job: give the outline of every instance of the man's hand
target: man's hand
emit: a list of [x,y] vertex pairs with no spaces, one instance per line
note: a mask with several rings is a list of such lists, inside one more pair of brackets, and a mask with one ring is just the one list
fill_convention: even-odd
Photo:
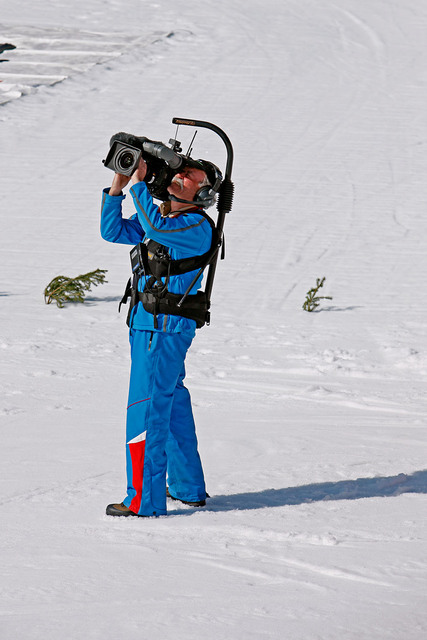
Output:
[[115,173],[113,180],[112,185],[109,191],[109,195],[114,196],[121,195],[123,188],[130,182],[130,177],[122,174]]
[[116,196],[121,195],[122,191],[127,185],[131,180],[133,184],[143,181],[146,175],[147,169],[147,164],[141,157],[138,167],[131,177],[121,174],[115,173],[113,180],[112,185],[109,191],[109,195]]
[[146,175],[147,171],[147,165],[144,159],[142,158],[141,157],[138,167],[134,173],[133,173],[131,178],[132,184],[135,184],[143,181]]

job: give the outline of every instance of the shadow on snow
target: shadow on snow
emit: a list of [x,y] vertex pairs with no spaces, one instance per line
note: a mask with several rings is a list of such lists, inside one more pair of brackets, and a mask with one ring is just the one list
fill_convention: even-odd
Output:
[[[209,500],[206,507],[203,511],[251,510],[275,507],[290,506],[323,501],[354,500],[365,498],[388,497],[398,496],[404,493],[427,493],[427,469],[410,475],[402,474],[389,477],[362,478],[336,482],[329,482],[279,489],[269,489],[257,492],[252,492],[229,495],[217,495]],[[180,511],[180,513],[194,513],[194,508],[190,511]]]

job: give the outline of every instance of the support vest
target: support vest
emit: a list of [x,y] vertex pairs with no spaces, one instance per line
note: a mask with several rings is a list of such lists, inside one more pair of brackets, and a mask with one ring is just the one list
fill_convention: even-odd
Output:
[[[127,319],[128,326],[130,326],[131,314],[134,307],[141,301],[145,310],[154,316],[154,327],[158,329],[157,314],[175,315],[195,320],[197,328],[201,328],[205,323],[209,324],[209,311],[210,303],[204,291],[199,291],[195,294],[188,293],[203,271],[212,261],[222,243],[213,220],[204,212],[197,212],[208,220],[212,230],[212,240],[210,249],[202,255],[194,256],[177,260],[172,260],[167,247],[151,239],[138,243],[130,252],[132,275],[127,284],[118,309],[130,299],[130,304]],[[197,274],[185,293],[175,294],[168,291],[169,277],[197,270]],[[139,290],[139,283],[142,277],[146,278],[143,290]]]

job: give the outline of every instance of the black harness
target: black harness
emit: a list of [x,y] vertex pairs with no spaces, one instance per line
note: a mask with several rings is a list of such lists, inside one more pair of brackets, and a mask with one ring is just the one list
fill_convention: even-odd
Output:
[[[201,255],[176,260],[172,260],[167,247],[151,239],[147,239],[135,246],[130,252],[132,275],[127,284],[118,309],[130,299],[130,304],[127,319],[128,326],[130,326],[132,310],[141,301],[145,310],[154,316],[154,328],[158,329],[158,314],[175,315],[195,320],[197,328],[201,328],[205,323],[209,324],[209,309],[210,303],[204,290],[190,296],[189,292],[203,271],[212,261],[222,243],[217,229],[212,219],[204,211],[196,211],[199,215],[203,216],[209,223],[212,229],[212,240],[210,249]],[[197,274],[184,294],[175,294],[168,291],[169,277],[183,274],[197,270]],[[146,278],[143,290],[139,291],[139,283],[142,277]]]

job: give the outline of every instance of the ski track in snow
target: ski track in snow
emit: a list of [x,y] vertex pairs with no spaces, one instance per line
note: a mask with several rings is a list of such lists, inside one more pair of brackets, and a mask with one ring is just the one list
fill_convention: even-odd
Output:
[[4,40],[13,45],[16,49],[6,50],[0,56],[0,105],[28,94],[43,85],[53,85],[73,76],[89,70],[92,66],[106,63],[110,60],[129,52],[134,48],[145,46],[156,45],[163,40],[173,38],[182,39],[192,35],[185,31],[151,34],[147,36],[131,36],[114,32],[103,33],[60,28],[40,28],[28,27],[3,27],[1,33]]
[[[425,33],[427,14],[423,3],[332,1],[207,2],[199,6],[162,2],[77,0],[71,5],[46,5],[36,0],[3,10],[0,41],[17,47],[0,53],[0,112],[2,173],[7,201],[0,214],[2,233],[0,372],[0,425],[4,450],[0,504],[3,515],[0,637],[38,639],[112,638],[188,639],[421,640],[427,631],[424,503],[427,490],[425,451],[427,348],[421,289],[427,277],[425,253]],[[121,129],[165,141],[175,133],[170,123],[172,116],[203,118],[225,128],[235,147],[236,201],[225,225],[227,260],[219,265],[213,296],[212,325],[200,332],[188,356],[187,377],[193,400],[210,499],[202,511],[169,501],[169,516],[151,520],[107,518],[104,505],[123,498],[123,435],[129,365],[126,326],[116,310],[127,276],[128,249],[101,242],[98,227],[99,192],[110,180],[100,162],[112,133]],[[43,304],[43,288],[55,274],[76,275],[97,267],[108,269],[108,283],[90,293],[85,304],[61,309]],[[310,314],[300,309],[308,290],[325,275],[323,294],[333,296]],[[224,153],[219,142],[199,131],[196,152],[223,165]],[[189,134],[180,129],[185,146]]]

